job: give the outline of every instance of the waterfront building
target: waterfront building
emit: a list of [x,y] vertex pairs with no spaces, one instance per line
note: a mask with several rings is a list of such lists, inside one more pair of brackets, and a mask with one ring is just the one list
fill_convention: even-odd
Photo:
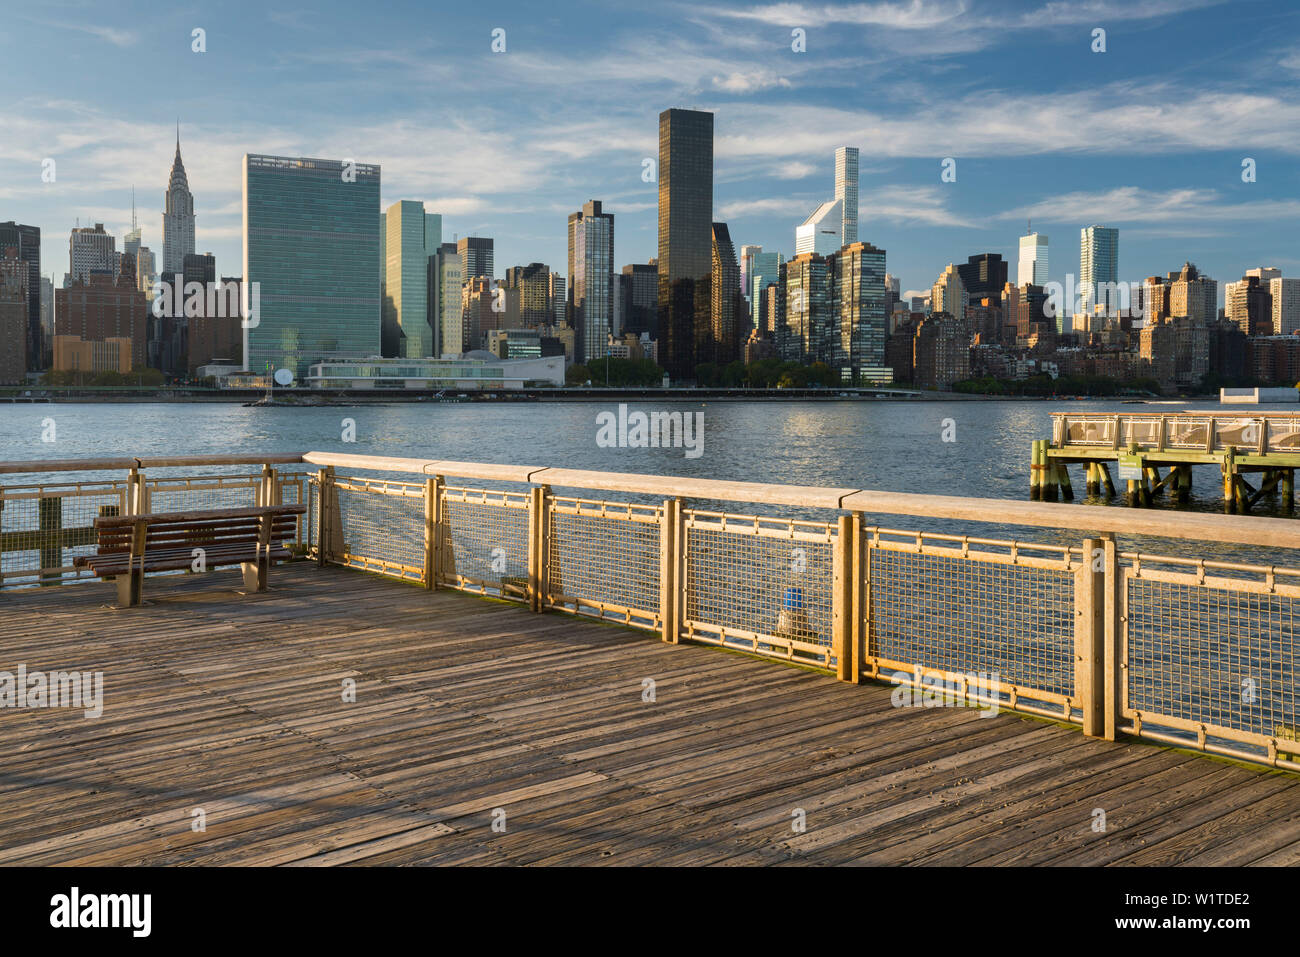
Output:
[[186,171],[182,161],[179,143],[179,133],[177,133],[176,148],[165,197],[162,225],[163,245],[163,272],[168,275],[182,271],[185,255],[193,253],[196,245],[194,199],[189,187]]
[[6,248],[16,248],[18,258],[27,265],[27,356],[25,361],[28,369],[36,370],[42,367],[41,357],[46,348],[43,344],[40,322],[41,232],[39,227],[21,224],[11,220],[0,224],[0,256]]
[[311,362],[340,355],[378,355],[381,348],[381,307],[379,273],[379,226],[380,166],[347,161],[248,154],[243,159],[243,276],[247,298],[260,297],[259,315],[248,320],[243,352],[246,370],[260,372],[268,367],[290,369],[301,379]]
[[785,338],[777,337],[783,360],[803,362],[825,361],[828,356],[833,356],[831,289],[827,259],[816,253],[805,253],[796,256],[786,264],[786,279]]
[[568,217],[568,292],[570,300],[570,322],[576,333],[577,362],[586,362],[606,355],[606,343],[613,330],[615,303],[615,286],[613,278],[614,248],[614,214],[603,212],[601,201],[591,200]]
[[712,218],[713,190],[713,113],[670,108],[659,115],[658,276],[658,295],[660,363],[672,378],[692,378],[703,346],[711,334]]
[[843,382],[859,384],[882,384],[893,380],[885,358],[888,318],[886,312],[885,251],[865,242],[856,242],[846,246],[830,258],[828,265],[832,287],[832,312],[838,311],[838,317],[832,316],[835,352],[829,359],[840,368]]
[[[535,387],[551,387],[564,385],[565,361],[563,356],[500,359],[486,351],[474,351],[457,357],[445,358],[338,358],[312,364],[305,381],[312,389],[497,391]],[[476,277],[476,281],[487,282],[486,277]]]
[[[13,269],[5,269],[0,258],[0,385],[18,385],[24,382],[28,370],[29,300],[26,288],[26,269],[21,270],[21,283]],[[6,259],[12,254],[12,262],[21,264],[14,246],[0,251],[0,257]]]
[[912,380],[917,387],[925,389],[948,390],[954,383],[970,378],[970,344],[965,321],[944,312],[935,312],[923,318],[915,327]]
[[[126,339],[131,342],[129,369],[142,369],[148,366],[148,322],[150,311],[149,300],[131,278],[120,279],[106,271],[94,271],[84,280],[74,280],[68,288],[55,290],[56,338],[66,336],[89,341],[105,341],[111,339]],[[60,368],[56,347],[54,369]]]
[[486,337],[486,349],[500,359],[536,358],[542,356],[541,331],[537,328],[508,328],[491,330]]

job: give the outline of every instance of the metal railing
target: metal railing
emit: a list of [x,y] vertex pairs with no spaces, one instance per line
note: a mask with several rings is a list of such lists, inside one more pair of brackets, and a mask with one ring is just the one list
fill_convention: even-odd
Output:
[[[706,642],[831,671],[843,681],[884,680],[966,705],[1013,709],[1079,725],[1089,735],[1112,739],[1128,734],[1300,771],[1300,568],[1223,560],[1225,543],[1300,549],[1300,526],[1291,520],[1107,509],[1079,510],[1062,505],[450,462],[311,453],[300,456],[310,475],[266,465],[256,474],[146,479],[142,460],[121,480],[0,488],[0,533],[6,546],[6,584],[65,575],[69,550],[91,548],[87,521],[105,509],[211,506],[219,496],[278,497],[310,506],[299,541],[312,559],[437,588],[449,588],[644,629],[667,642]],[[901,529],[867,520],[887,514],[1053,529],[1054,542]],[[1122,550],[1115,539],[1120,532],[1195,541],[1201,557]],[[62,527],[48,518],[55,489],[65,490]],[[13,544],[28,564],[8,565]],[[711,505],[746,502],[743,512]],[[618,489],[620,500],[590,493]],[[56,534],[62,557],[52,560]]]
[[1132,447],[1145,451],[1167,451],[1182,450],[1208,453],[1223,452],[1232,449],[1260,454],[1300,452],[1300,413],[1219,414],[1197,413],[1148,414],[1053,413],[1053,445],[1057,448],[1077,447],[1127,450]]

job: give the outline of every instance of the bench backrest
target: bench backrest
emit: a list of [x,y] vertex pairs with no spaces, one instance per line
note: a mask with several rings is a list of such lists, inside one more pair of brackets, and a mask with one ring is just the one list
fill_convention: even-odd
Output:
[[282,505],[248,508],[98,517],[94,523],[99,554],[161,549],[202,547],[207,550],[242,547],[257,544],[274,545],[293,537],[297,529],[297,517],[307,512],[303,505]]

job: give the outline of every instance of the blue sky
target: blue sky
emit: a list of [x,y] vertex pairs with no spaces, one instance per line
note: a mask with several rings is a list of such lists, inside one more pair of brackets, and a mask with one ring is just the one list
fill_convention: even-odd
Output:
[[[861,149],[860,237],[886,249],[888,266],[906,289],[928,288],[947,263],[990,250],[1012,261],[1027,218],[1051,239],[1051,277],[1077,272],[1079,227],[1095,222],[1121,228],[1120,278],[1137,280],[1191,261],[1222,282],[1260,264],[1300,276],[1300,5],[1267,2],[916,0],[876,3],[368,3],[355,2],[162,4],[44,1],[6,6],[0,50],[9,80],[0,111],[0,217],[42,226],[44,274],[63,278],[70,227],[100,221],[120,237],[129,227],[132,185],[146,244],[161,254],[161,212],[177,117],[197,211],[197,249],[216,253],[220,274],[239,274],[240,158],[246,152],[349,158],[382,165],[383,202],[417,198],[444,215],[444,234],[494,236],[498,276],[510,265],[540,260],[564,272],[566,216],[594,197],[616,214],[616,262],[643,262],[656,252],[656,185],[641,181],[642,159],[657,154],[657,113],[671,105],[715,112],[715,219],[728,221],[734,241],[793,253],[793,227],[833,189],[833,148],[853,144]],[[940,182],[943,158],[957,160],[957,182]],[[191,52],[191,30],[205,29],[207,52]],[[1244,157],[1256,160],[1256,183],[1241,182]],[[55,183],[40,181],[45,157],[58,163]],[[1094,27],[1106,30],[1106,53],[1092,53]],[[506,30],[506,53],[490,50],[495,28]],[[792,51],[793,28],[806,31],[806,52]]]

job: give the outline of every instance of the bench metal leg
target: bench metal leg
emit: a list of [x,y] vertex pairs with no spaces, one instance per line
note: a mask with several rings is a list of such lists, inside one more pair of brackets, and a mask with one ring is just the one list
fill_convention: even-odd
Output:
[[136,570],[116,576],[115,581],[117,589],[117,603],[119,607],[135,607],[140,605],[142,601],[142,594],[143,572]]
[[268,559],[262,558],[255,562],[247,562],[241,563],[245,590],[261,592],[267,589],[268,568],[269,564]]

